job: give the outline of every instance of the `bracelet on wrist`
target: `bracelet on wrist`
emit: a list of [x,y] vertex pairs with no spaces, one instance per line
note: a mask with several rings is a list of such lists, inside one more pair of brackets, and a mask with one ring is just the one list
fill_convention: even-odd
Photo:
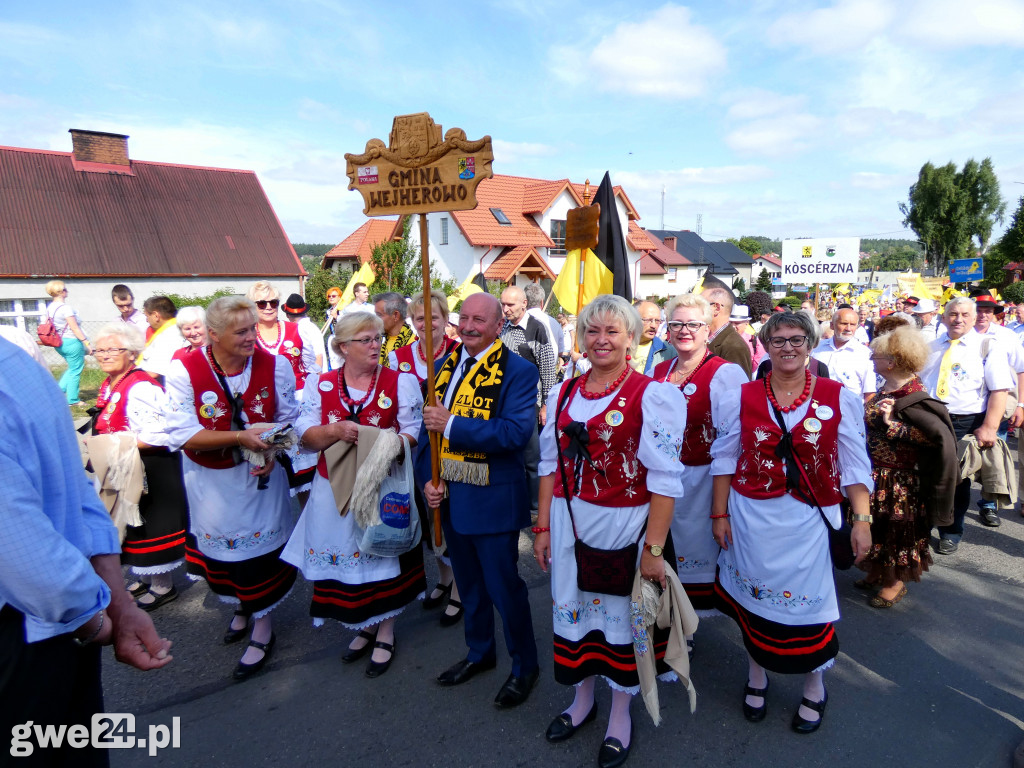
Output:
[[722,513],[724,514],[714,514],[710,515],[710,519],[723,519],[728,518],[731,516],[727,513]]
[[86,646],[93,642],[99,634],[103,627],[105,615],[102,609],[99,613],[99,622],[95,630],[88,638],[84,639],[73,637],[74,643],[80,647]]
[[853,522],[860,522],[873,523],[873,515],[869,514],[853,514],[852,517]]
[[531,529],[531,533],[537,534],[546,532],[550,532],[550,527],[533,526]]

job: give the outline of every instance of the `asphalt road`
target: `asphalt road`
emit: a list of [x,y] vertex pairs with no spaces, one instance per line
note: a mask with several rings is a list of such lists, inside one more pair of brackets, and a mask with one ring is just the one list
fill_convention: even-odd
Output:
[[[229,678],[242,648],[219,643],[231,613],[204,585],[178,577],[182,597],[153,614],[160,632],[174,640],[174,662],[162,671],[145,674],[116,663],[108,649],[104,661],[106,711],[135,713],[137,734],[180,717],[180,747],[149,756],[145,749],[112,750],[112,766],[384,766],[595,766],[610,697],[607,686],[598,685],[599,719],[562,745],[549,745],[542,736],[550,720],[571,701],[571,690],[556,684],[552,676],[550,597],[547,579],[532,560],[529,537],[522,536],[520,568],[530,588],[536,635],[541,652],[542,678],[528,702],[514,711],[498,711],[491,702],[510,669],[499,638],[499,668],[456,688],[440,688],[433,678],[465,654],[461,624],[447,629],[437,625],[438,613],[413,605],[398,620],[396,660],[387,674],[374,681],[363,676],[364,664],[342,665],[339,658],[352,635],[336,623],[314,630],[307,614],[311,587],[302,582],[274,615],[277,649],[265,672],[241,684]],[[960,552],[950,557],[935,556],[936,564],[896,607],[886,611],[869,608],[864,594],[852,587],[858,571],[839,573],[841,655],[826,678],[830,698],[822,728],[812,736],[797,736],[788,727],[802,692],[799,678],[773,675],[766,720],[756,725],[744,721],[740,709],[746,666],[739,630],[726,618],[704,620],[699,629],[692,673],[699,700],[692,716],[680,686],[661,685],[663,724],[656,729],[639,702],[634,702],[634,746],[629,765],[730,766],[864,768],[868,766],[1011,766],[1013,752],[1024,737],[1024,518],[1016,509],[1001,511],[1001,528],[983,528],[972,510]]]

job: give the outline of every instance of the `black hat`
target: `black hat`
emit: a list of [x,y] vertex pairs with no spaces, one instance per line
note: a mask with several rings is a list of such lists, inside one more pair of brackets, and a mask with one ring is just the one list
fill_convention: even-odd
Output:
[[287,299],[283,306],[284,311],[288,314],[295,315],[303,314],[308,311],[308,306],[302,297],[298,294],[292,293]]
[[993,297],[989,291],[982,289],[973,289],[970,293],[970,298],[972,298],[978,308],[989,308],[996,312],[1000,312],[1003,308],[1001,304]]
[[920,301],[919,297],[912,296],[908,296],[905,300],[905,306],[914,307],[918,305]]

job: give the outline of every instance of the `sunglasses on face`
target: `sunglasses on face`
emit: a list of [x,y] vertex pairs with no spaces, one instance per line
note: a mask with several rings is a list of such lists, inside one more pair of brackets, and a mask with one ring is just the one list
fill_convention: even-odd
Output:
[[280,303],[279,299],[273,299],[271,300],[259,300],[255,301],[256,306],[260,309],[266,309],[269,307],[273,309],[277,309]]

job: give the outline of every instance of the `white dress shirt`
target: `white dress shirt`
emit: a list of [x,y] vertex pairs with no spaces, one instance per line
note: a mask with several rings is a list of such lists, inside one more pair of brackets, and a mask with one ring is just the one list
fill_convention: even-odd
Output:
[[851,340],[840,347],[836,347],[834,337],[822,340],[812,353],[812,357],[822,362],[828,367],[831,377],[837,380],[857,395],[871,394],[876,391],[876,378],[869,347],[855,340]]
[[[961,337],[953,351],[950,392],[947,402],[948,411],[953,415],[970,415],[986,412],[989,392],[1010,389],[1014,384],[1014,376],[1008,360],[1006,348],[1000,343],[991,344],[987,359],[982,360],[982,346],[984,337],[972,329]],[[947,334],[930,343],[931,353],[928,362],[921,373],[922,382],[932,396],[936,395],[942,359],[951,344]]]

